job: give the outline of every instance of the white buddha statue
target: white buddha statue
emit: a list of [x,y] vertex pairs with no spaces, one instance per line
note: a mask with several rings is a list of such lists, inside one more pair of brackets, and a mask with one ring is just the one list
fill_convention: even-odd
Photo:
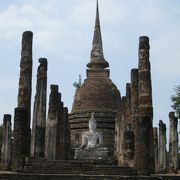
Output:
[[96,129],[97,127],[97,123],[94,117],[94,113],[92,113],[91,118],[89,121],[89,131],[85,132],[82,133],[82,144],[80,148],[90,149],[100,147],[104,146],[103,145],[103,139],[102,132],[98,132]]
[[91,118],[89,121],[89,131],[83,132],[82,135],[82,145],[78,148],[75,149],[75,159],[100,159],[107,158],[108,154],[108,149],[105,147],[103,147],[103,133],[98,131],[97,130],[97,122],[94,117],[94,113],[92,112]]

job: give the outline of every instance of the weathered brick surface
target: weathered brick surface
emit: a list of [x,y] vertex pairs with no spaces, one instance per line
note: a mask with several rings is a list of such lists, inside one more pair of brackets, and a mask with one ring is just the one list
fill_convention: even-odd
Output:
[[138,172],[143,174],[150,173],[151,169],[151,165],[150,148],[150,138],[149,140],[151,126],[149,123],[149,117],[147,116],[148,117],[142,116],[144,117],[138,118],[135,121],[135,128],[138,127],[139,129],[139,131],[136,131],[135,144],[134,148],[135,152],[135,159],[134,157],[135,168],[137,168]]
[[119,109],[120,103],[120,94],[117,88],[111,81],[108,77],[103,78],[99,77],[95,77],[93,78],[87,78],[80,88],[79,88],[75,97],[73,105],[72,112],[82,109],[108,109],[117,110],[118,107]]
[[154,156],[153,139],[152,118],[153,118],[152,97],[151,77],[150,72],[149,51],[150,48],[149,43],[149,38],[145,36],[141,36],[139,39],[139,56],[138,73],[138,77],[139,105],[139,117],[135,119],[134,118],[135,130],[135,162],[135,166],[139,172],[139,173],[143,173],[147,174],[153,172],[154,168]]

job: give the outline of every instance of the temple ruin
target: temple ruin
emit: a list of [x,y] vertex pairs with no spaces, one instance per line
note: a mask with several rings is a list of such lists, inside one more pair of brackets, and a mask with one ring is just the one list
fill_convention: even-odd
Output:
[[[33,62],[32,51],[33,33],[29,31],[24,32],[22,38],[22,49],[21,53],[19,87],[17,108],[16,106],[14,116],[13,140],[11,133],[11,115],[5,113],[3,123],[3,139],[1,165],[1,170],[12,171],[11,173],[2,174],[2,177],[16,179],[16,176],[34,180],[38,178],[47,179],[55,179],[60,177],[66,179],[113,179],[126,177],[130,179],[151,179],[155,180],[164,178],[157,173],[178,173],[178,144],[177,119],[173,111],[169,113],[170,126],[169,153],[166,149],[166,126],[161,119],[159,122],[159,128],[153,126],[152,81],[151,83],[150,47],[149,38],[146,36],[139,37],[138,62],[138,67],[133,68],[130,73],[131,82],[126,83],[126,93],[123,97],[117,87],[110,78],[110,73],[109,64],[104,55],[100,24],[98,1],[97,2],[96,17],[95,22],[94,35],[92,44],[91,57],[86,70],[86,78],[83,83],[77,86],[71,111],[64,107],[61,96],[63,96],[59,91],[59,86],[55,84],[51,84],[50,89],[49,102],[47,108],[47,90],[48,62],[46,58],[39,58],[39,65],[37,71],[36,90],[34,100],[33,113],[31,116],[32,66]],[[32,118],[32,129],[30,126]]]

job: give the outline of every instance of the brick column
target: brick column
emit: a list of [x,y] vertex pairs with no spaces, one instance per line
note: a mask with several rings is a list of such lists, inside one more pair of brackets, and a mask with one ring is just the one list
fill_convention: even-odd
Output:
[[56,152],[57,134],[58,133],[57,130],[58,112],[58,102],[59,98],[58,91],[58,86],[56,85],[51,85],[51,91],[49,99],[49,105],[47,121],[46,127],[45,144],[45,158],[48,160],[55,160],[56,158]]
[[136,126],[140,130],[136,132],[135,145],[135,167],[141,175],[142,174],[149,174],[153,172],[154,170],[154,159],[153,138],[152,121],[153,115],[152,98],[151,77],[150,69],[149,54],[149,48],[150,50],[149,42],[149,38],[145,36],[141,36],[139,40],[139,54],[138,75],[139,103],[139,118],[135,121]]
[[37,75],[36,93],[34,102],[33,119],[32,137],[31,140],[31,153],[32,157],[44,157],[45,138],[46,117],[46,106],[47,88],[47,59],[43,58],[40,58],[39,61],[40,64],[38,68]]
[[10,114],[6,114],[4,115],[3,124],[3,135],[2,140],[1,157],[1,170],[7,170],[7,171],[11,169],[12,159],[12,145],[11,128],[11,116]]
[[28,125],[28,111],[24,108],[15,108],[14,119],[14,137],[13,154],[13,164],[12,169],[15,171],[22,171],[25,164],[25,158],[28,157],[29,153],[29,146],[26,135],[27,135]]
[[166,123],[165,125],[161,119],[159,122],[159,164],[158,162],[159,166],[159,171],[162,172],[166,172],[167,168],[167,157],[166,142]]
[[170,112],[169,115],[170,126],[168,127],[170,127],[169,134],[170,132],[169,137],[169,169],[173,172],[177,173],[178,171],[178,132],[177,128],[178,124],[178,119],[179,118],[175,117],[175,113],[174,112]]
[[154,147],[154,153],[155,167],[155,172],[158,172],[158,162],[159,164],[158,159],[158,132],[157,128],[153,128],[153,133]]
[[21,60],[20,63],[20,75],[19,82],[18,101],[18,107],[27,109],[28,115],[28,126],[26,138],[27,144],[29,151],[28,153],[30,153],[31,132],[30,128],[31,120],[31,98],[32,80],[32,43],[33,33],[29,31],[27,31],[23,33],[22,40]]

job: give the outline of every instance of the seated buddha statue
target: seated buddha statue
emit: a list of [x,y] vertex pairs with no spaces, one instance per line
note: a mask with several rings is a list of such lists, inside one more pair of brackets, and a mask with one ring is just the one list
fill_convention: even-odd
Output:
[[82,135],[82,145],[79,147],[75,149],[75,159],[104,159],[108,157],[108,149],[105,147],[103,147],[103,133],[98,131],[97,130],[97,122],[94,117],[94,113],[92,112],[91,118],[89,121],[89,131],[83,132]]

